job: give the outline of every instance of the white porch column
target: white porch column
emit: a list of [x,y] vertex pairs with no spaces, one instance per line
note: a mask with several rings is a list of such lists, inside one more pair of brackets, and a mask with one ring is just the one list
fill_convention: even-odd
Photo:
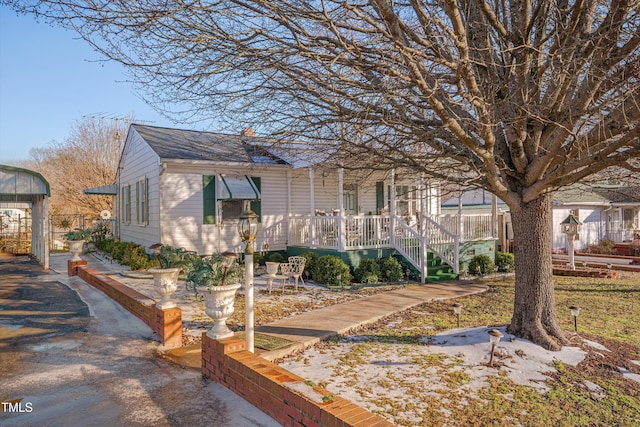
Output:
[[344,171],[342,167],[338,167],[338,208],[339,212],[338,219],[338,252],[344,252],[346,231],[344,211]]
[[396,227],[395,220],[396,213],[395,204],[395,169],[392,169],[390,179],[390,192],[389,196],[390,200],[389,204],[390,224],[389,236],[390,240],[390,244],[392,248],[395,248],[395,225]]
[[315,247],[316,237],[315,216],[315,212],[314,179],[314,171],[312,165],[309,169],[310,189],[310,206],[309,239],[309,243],[310,247]]
[[425,209],[427,204],[426,201],[426,190],[425,186],[424,173],[421,173],[420,178],[420,214],[418,221],[421,244],[420,245],[420,261],[421,279],[422,283],[426,283],[426,279],[428,272],[427,266],[428,252],[427,248],[426,217]]
[[291,241],[290,232],[291,217],[292,207],[291,186],[292,180],[292,175],[290,170],[287,170],[286,174],[287,188],[287,204],[285,216],[286,235],[287,239],[287,243]]
[[497,200],[497,196],[493,194],[492,195],[492,211],[491,209],[492,216],[491,231],[493,239],[498,237],[497,229],[498,231],[498,219]]
[[460,192],[459,196],[458,205],[458,227],[457,234],[461,240],[464,232],[464,229],[462,213],[462,198],[463,192]]
[[420,197],[420,216],[421,217],[417,218],[419,226],[420,235],[425,238],[426,234],[426,230],[425,232],[426,224],[426,219],[425,219],[428,214],[427,208],[428,204],[427,199],[427,191],[424,173],[420,173],[420,187],[419,191]]

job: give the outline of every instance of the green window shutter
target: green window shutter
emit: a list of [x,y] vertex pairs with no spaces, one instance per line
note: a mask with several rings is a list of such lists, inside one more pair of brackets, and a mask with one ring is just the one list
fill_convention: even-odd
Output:
[[385,204],[384,195],[384,182],[380,181],[381,182],[376,182],[376,206],[377,214],[381,214],[380,213],[384,208]]
[[203,224],[216,224],[216,193],[215,189],[216,183],[216,175],[204,175],[203,178]]
[[[257,199],[259,200],[252,200],[250,203],[250,207],[252,211],[256,213],[258,217],[258,221],[261,222],[261,199]],[[258,190],[261,194],[261,177],[251,177],[251,179]]]

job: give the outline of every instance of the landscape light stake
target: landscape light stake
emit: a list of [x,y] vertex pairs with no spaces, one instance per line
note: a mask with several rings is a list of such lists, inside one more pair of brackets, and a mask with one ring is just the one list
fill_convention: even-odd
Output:
[[453,310],[457,317],[457,327],[460,328],[460,319],[461,311],[463,306],[460,304],[454,303],[452,306]]
[[491,349],[491,353],[489,365],[493,367],[493,361],[495,348],[498,343],[503,336],[503,334],[497,329],[493,329],[488,331],[488,333],[490,337],[490,342],[492,347]]
[[580,312],[580,307],[576,306],[570,306],[569,308],[571,311],[571,313],[574,318],[574,329],[576,333],[578,332],[577,325],[577,318]]

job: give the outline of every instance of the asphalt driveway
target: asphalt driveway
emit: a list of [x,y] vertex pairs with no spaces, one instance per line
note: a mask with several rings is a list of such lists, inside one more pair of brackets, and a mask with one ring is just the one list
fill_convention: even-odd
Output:
[[1,254],[0,259],[0,424],[4,426],[42,425],[47,426],[82,425],[143,426],[278,426],[275,421],[222,386],[202,379],[199,371],[177,367],[157,358],[158,344],[147,326],[98,291],[76,278],[67,278],[66,272],[43,272],[40,266],[26,258]]

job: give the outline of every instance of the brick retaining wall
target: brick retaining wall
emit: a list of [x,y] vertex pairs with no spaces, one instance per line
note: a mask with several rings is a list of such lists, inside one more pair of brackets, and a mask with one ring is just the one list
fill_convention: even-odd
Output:
[[178,308],[160,309],[156,307],[156,301],[125,285],[110,276],[88,266],[86,261],[68,261],[68,274],[72,276],[76,275],[90,285],[101,291],[144,322],[160,337],[160,341],[166,348],[182,347],[182,311]]
[[316,385],[306,385],[304,379],[246,350],[245,341],[234,337],[217,340],[212,340],[203,333],[202,344],[202,374],[223,385],[269,415],[284,426],[291,427],[391,427],[392,423],[341,397],[332,395],[329,391]]

